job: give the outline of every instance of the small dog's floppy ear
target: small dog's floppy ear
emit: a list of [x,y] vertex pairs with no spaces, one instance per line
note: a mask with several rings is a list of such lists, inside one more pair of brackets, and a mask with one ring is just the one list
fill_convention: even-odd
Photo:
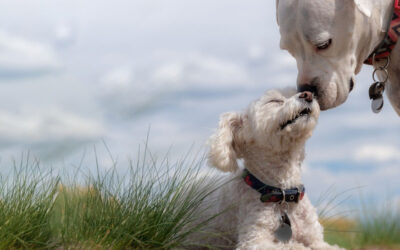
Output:
[[359,11],[365,15],[365,16],[370,17],[371,17],[373,7],[372,0],[354,0],[354,2]]
[[216,133],[210,138],[210,142],[209,163],[213,166],[224,172],[235,172],[238,168],[237,158],[240,153],[238,150],[238,140],[237,142],[238,134],[243,126],[243,120],[240,114],[234,113],[226,113],[220,116],[219,128]]

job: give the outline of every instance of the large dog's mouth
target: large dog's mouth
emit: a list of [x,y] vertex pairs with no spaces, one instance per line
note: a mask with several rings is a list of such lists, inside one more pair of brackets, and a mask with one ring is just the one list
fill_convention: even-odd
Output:
[[299,118],[310,115],[312,111],[310,108],[306,108],[304,109],[295,116],[296,117],[292,119],[287,121],[280,126],[282,130],[287,127],[287,126],[296,122]]

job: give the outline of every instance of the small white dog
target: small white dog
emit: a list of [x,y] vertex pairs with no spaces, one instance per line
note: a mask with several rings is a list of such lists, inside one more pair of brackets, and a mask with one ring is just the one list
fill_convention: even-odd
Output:
[[[389,81],[386,85],[386,92],[394,109],[400,114],[400,42],[395,43],[400,34],[399,24],[400,0],[276,0],[278,24],[280,28],[281,38],[281,48],[287,50],[296,59],[299,72],[297,82],[299,92],[306,90],[312,91],[316,94],[321,110],[332,108],[345,102],[354,85],[354,78],[360,71],[365,61],[375,52],[378,57],[382,55],[384,59],[376,67],[386,64],[387,53],[382,51],[392,50],[388,67]],[[388,77],[383,73],[381,81]],[[373,82],[363,83],[368,84]]]
[[[304,193],[301,178],[301,166],[304,156],[304,147],[306,140],[310,137],[319,117],[320,109],[311,92],[305,92],[296,94],[294,89],[287,89],[282,91],[274,90],[269,91],[257,101],[253,102],[245,113],[227,113],[222,115],[217,132],[211,139],[211,147],[209,157],[210,164],[220,170],[233,173],[229,178],[236,177],[221,188],[213,199],[214,214],[228,209],[211,225],[216,231],[223,234],[233,244],[227,248],[246,249],[319,249],[340,249],[324,242],[323,235],[323,229],[319,222],[316,211]],[[238,162],[239,157],[243,159],[246,170],[239,169]]]

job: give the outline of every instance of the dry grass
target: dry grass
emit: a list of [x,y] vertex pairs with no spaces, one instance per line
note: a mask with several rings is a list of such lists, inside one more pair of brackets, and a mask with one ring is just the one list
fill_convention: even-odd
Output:
[[[400,222],[399,220],[395,221],[390,228],[386,226],[385,222],[378,220],[373,220],[374,223],[362,221],[363,218],[354,219],[342,218],[331,218],[329,219],[322,219],[320,220],[325,229],[325,240],[332,244],[336,244],[347,249],[362,250],[400,250],[400,231],[398,226]],[[371,236],[372,234],[376,236]]]

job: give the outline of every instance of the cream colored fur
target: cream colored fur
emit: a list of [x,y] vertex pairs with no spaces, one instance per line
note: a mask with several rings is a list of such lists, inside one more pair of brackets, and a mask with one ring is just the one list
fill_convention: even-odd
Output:
[[[212,204],[214,214],[228,209],[210,226],[217,232],[222,234],[226,237],[226,241],[219,242],[221,245],[232,244],[227,248],[260,250],[277,249],[339,249],[338,247],[329,245],[323,241],[323,229],[319,222],[316,211],[307,197],[298,203],[289,203],[288,214],[292,223],[293,237],[291,241],[285,244],[276,241],[274,234],[279,225],[280,205],[276,203],[262,203],[258,192],[247,185],[240,176],[242,172],[237,163],[238,159],[243,159],[244,165],[249,171],[264,183],[285,189],[295,187],[301,184],[301,166],[304,156],[304,147],[306,140],[310,137],[319,117],[319,104],[315,101],[307,102],[296,94],[294,89],[281,91],[273,90],[267,92],[258,100],[252,103],[244,113],[227,113],[222,115],[218,129],[210,140],[210,147],[209,160],[211,165],[224,172],[231,172],[225,178],[233,180],[224,185],[206,204]],[[294,118],[305,108],[311,109],[311,114],[299,118],[293,123],[281,130],[281,125]],[[219,243],[211,242],[215,245]]]
[[[354,76],[360,72],[364,61],[374,50],[384,38],[387,24],[391,17],[391,11],[393,7],[393,0],[331,0],[327,1],[315,0],[276,0],[278,24],[280,28],[281,38],[281,48],[287,50],[296,59],[299,72],[298,73],[297,85],[311,84],[317,87],[318,93],[318,101],[322,110],[335,107],[345,102],[350,92],[350,79],[354,80]],[[389,81],[386,92],[394,109],[400,116],[400,45],[397,44],[391,55],[389,70]],[[324,50],[318,50],[317,45],[322,43],[332,38],[331,46]],[[371,84],[372,82],[363,82],[362,84]]]

